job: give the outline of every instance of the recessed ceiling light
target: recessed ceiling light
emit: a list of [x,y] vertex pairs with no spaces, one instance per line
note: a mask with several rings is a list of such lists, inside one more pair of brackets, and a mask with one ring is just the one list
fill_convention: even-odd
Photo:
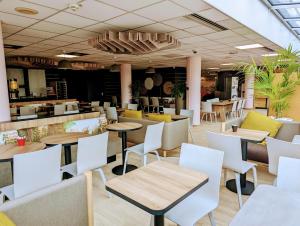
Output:
[[34,15],[38,14],[38,11],[34,9],[22,7],[17,7],[16,6],[15,11],[22,14],[30,15]]
[[260,56],[269,57],[277,56],[280,54],[276,53],[266,53],[268,54],[263,54]]
[[221,68],[216,67],[212,67],[210,68],[206,68],[209,70],[217,70]]
[[74,58],[79,56],[67,54],[58,54],[60,55],[56,55],[56,57],[67,58]]
[[224,66],[231,66],[235,64],[233,63],[224,63],[220,65]]
[[251,49],[256,48],[260,48],[264,47],[260,44],[256,44],[258,43],[254,44],[246,45],[239,46],[235,46],[235,48],[240,49]]

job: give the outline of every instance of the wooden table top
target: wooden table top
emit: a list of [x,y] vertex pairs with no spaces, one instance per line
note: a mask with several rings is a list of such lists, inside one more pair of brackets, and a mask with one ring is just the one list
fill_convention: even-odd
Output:
[[213,102],[212,105],[221,106],[231,105],[234,103],[231,101],[223,101],[221,102]]
[[26,142],[25,146],[19,146],[16,144],[10,144],[0,145],[0,160],[4,161],[5,160],[9,160],[13,159],[13,156],[17,154],[29,153],[32,152],[41,150],[45,148],[47,146],[43,143],[35,142]]
[[107,125],[106,129],[110,131],[128,131],[135,130],[139,129],[143,127],[143,125],[139,123],[127,122],[121,122],[119,123],[115,123]]
[[163,161],[155,161],[143,167],[139,168],[124,175],[114,178],[106,183],[106,189],[111,192],[146,211],[154,215],[162,215],[192,193],[203,185],[208,182],[208,177],[203,173],[182,167],[178,165]]
[[78,139],[81,138],[89,136],[90,135],[86,133],[76,132],[72,132],[70,133],[58,134],[52,135],[45,137],[40,140],[41,142],[46,144],[49,145],[53,145],[60,144],[64,145],[69,144],[74,144],[78,143]]
[[265,131],[256,130],[252,130],[246,129],[238,128],[237,132],[233,132],[232,129],[230,129],[224,132],[225,134],[234,135],[232,136],[237,136],[241,137],[241,139],[257,142],[262,142],[269,134],[269,132]]
[[171,119],[175,121],[177,120],[181,120],[186,119],[189,117],[182,115],[171,115]]

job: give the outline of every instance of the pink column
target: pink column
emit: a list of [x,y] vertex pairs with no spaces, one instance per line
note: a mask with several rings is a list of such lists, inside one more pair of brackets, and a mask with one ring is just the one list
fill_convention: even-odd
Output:
[[5,121],[9,121],[11,120],[10,116],[10,112],[9,99],[7,83],[6,66],[5,61],[4,48],[2,32],[2,28],[1,21],[0,22],[0,123]]
[[200,125],[200,116],[201,96],[201,57],[199,56],[193,56],[188,58],[187,59],[187,85],[188,89],[187,94],[187,108],[193,110],[194,110],[193,124],[196,125]]
[[121,64],[120,70],[121,82],[121,101],[122,105],[126,103],[129,103],[132,98],[132,94],[130,86],[132,82],[131,69],[131,64]]
[[245,108],[248,109],[253,109],[254,105],[254,84],[255,76],[253,75],[245,75],[245,94],[244,98],[246,99]]

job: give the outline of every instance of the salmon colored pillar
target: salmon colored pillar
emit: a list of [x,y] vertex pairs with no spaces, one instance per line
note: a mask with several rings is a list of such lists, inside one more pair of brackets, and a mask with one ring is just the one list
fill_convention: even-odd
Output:
[[9,121],[11,120],[10,116],[9,97],[7,83],[6,66],[5,61],[4,48],[2,32],[2,25],[0,20],[0,123],[2,122]]
[[255,76],[253,75],[248,75],[250,74],[246,75],[245,76],[245,94],[244,98],[246,99],[245,108],[248,109],[253,109],[254,105],[254,84]]
[[121,102],[123,106],[126,103],[130,103],[130,101],[132,98],[132,94],[130,84],[131,86],[132,80],[132,75],[131,68],[131,64],[121,64],[120,68],[121,84]]
[[194,110],[193,125],[200,125],[200,116],[201,96],[201,57],[199,56],[192,56],[188,58],[187,59],[187,88],[188,86],[187,94],[187,108],[191,110]]

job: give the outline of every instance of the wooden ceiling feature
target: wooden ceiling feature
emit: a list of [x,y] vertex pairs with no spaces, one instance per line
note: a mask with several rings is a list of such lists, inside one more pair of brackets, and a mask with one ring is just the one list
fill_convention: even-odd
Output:
[[110,31],[106,31],[95,38],[89,40],[89,45],[93,46],[94,48],[99,49],[103,51],[112,53],[117,54],[127,54],[138,55],[145,54],[160,50],[171,49],[180,47],[180,42],[169,34],[163,33],[141,32],[132,31],[118,32]]

